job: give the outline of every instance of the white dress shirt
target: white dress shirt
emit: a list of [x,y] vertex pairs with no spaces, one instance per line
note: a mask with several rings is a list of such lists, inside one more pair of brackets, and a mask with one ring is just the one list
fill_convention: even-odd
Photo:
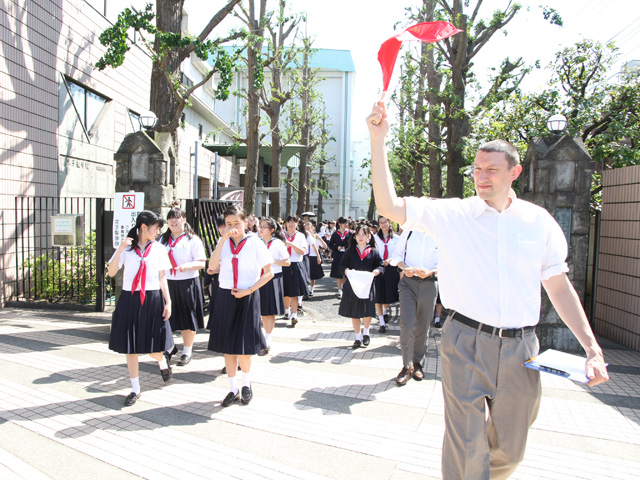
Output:
[[[164,247],[161,243],[154,241],[145,259],[146,266],[145,270],[146,274],[145,287],[145,291],[160,290],[159,272],[171,268],[171,264],[167,253]],[[123,283],[123,290],[128,291],[132,291],[132,284],[140,266],[141,258],[136,251],[126,247],[120,256],[118,266],[120,269],[124,264]],[[109,261],[109,263],[113,260],[117,252],[116,251]],[[140,290],[140,284],[136,290]],[[144,252],[144,248],[140,251]]]
[[[194,235],[190,239],[185,235],[173,248],[173,255],[176,262],[177,266],[195,261],[206,261],[206,255],[203,243],[200,238]],[[182,280],[195,278],[199,276],[199,271],[195,270],[188,270],[184,272],[177,271],[173,275],[170,269],[166,271],[166,276],[168,280]],[[165,245],[167,253],[171,250],[168,245]]]
[[[302,233],[296,230],[293,240],[289,241],[299,248],[302,248],[304,252],[302,255],[296,252],[295,248],[291,248],[290,259],[292,263],[297,263],[303,260],[303,255],[307,252],[308,246],[306,236]],[[286,240],[288,234],[284,233]]]
[[[247,240],[242,249],[238,255],[238,278],[237,289],[245,289],[251,287],[260,277],[260,273],[264,266],[269,265],[273,263],[273,258],[263,241],[256,235],[247,235]],[[230,246],[231,238],[225,241],[222,247],[220,262],[219,287],[225,289],[233,289],[233,280],[232,255]]]
[[[387,237],[388,241],[387,246],[388,256],[387,260],[391,260],[394,253],[395,249],[400,241],[401,235],[394,233],[393,237]],[[383,240],[375,233],[374,238],[376,246],[381,257],[384,261],[384,256],[385,244]]]
[[390,264],[396,267],[401,260],[409,267],[421,268],[433,270],[438,268],[438,248],[434,238],[419,231],[415,231],[403,230],[399,240],[391,258]]
[[552,216],[544,209],[529,202],[514,198],[508,208],[500,213],[478,197],[463,199],[432,200],[427,198],[406,198],[406,221],[402,228],[424,231],[435,238],[438,245],[439,265],[438,275],[441,299],[446,308],[455,310],[468,317],[494,327],[505,328],[519,328],[538,324],[539,319],[541,296],[541,281],[568,271],[566,260],[568,249],[563,232]]
[[[284,242],[277,238],[273,238],[267,246],[269,252],[274,260],[284,260],[289,258],[289,254],[285,245]],[[274,275],[282,272],[282,266],[272,263],[272,270]]]

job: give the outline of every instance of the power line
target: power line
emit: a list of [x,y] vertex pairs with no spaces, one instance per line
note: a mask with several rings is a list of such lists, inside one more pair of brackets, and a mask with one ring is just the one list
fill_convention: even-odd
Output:
[[611,42],[614,39],[624,31],[629,28],[629,27],[635,23],[640,20],[640,17],[638,17],[617,33],[607,41],[607,43]]

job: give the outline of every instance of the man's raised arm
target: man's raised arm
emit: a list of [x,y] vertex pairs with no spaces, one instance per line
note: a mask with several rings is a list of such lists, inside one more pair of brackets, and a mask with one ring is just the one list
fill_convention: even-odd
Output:
[[373,187],[376,204],[379,214],[401,225],[406,222],[406,207],[404,199],[397,197],[388,162],[385,143],[385,138],[389,128],[389,123],[387,117],[385,106],[383,102],[377,102],[374,106],[372,112],[366,119],[371,138],[372,176]]

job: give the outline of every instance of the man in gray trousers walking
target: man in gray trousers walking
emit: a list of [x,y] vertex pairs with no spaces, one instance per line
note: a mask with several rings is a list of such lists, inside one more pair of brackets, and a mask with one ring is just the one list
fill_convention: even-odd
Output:
[[437,246],[433,238],[421,232],[404,230],[393,255],[390,264],[401,269],[404,274],[399,283],[399,296],[401,313],[400,320],[401,332],[400,336],[403,364],[403,368],[395,379],[399,385],[405,385],[411,377],[418,381],[424,379],[423,364],[427,349],[427,341],[430,324],[433,318],[435,302],[437,297],[438,287],[436,276],[437,262]]

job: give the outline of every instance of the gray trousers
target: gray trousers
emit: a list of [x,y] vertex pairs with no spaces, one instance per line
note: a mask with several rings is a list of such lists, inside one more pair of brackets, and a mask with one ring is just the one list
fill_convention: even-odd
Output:
[[431,280],[424,280],[404,275],[399,284],[399,297],[401,313],[400,318],[400,326],[401,330],[400,339],[404,367],[409,367],[416,363],[422,364],[427,350],[427,340],[429,328],[434,315],[434,310],[438,287],[437,281]]
[[442,330],[441,350],[442,360],[442,381],[445,411],[445,429],[442,457],[443,480],[492,480],[509,478],[524,456],[528,431],[539,410],[541,391],[539,372],[523,367],[523,362],[536,355],[539,349],[539,342],[533,330],[521,337],[503,338],[480,331],[449,318]]

